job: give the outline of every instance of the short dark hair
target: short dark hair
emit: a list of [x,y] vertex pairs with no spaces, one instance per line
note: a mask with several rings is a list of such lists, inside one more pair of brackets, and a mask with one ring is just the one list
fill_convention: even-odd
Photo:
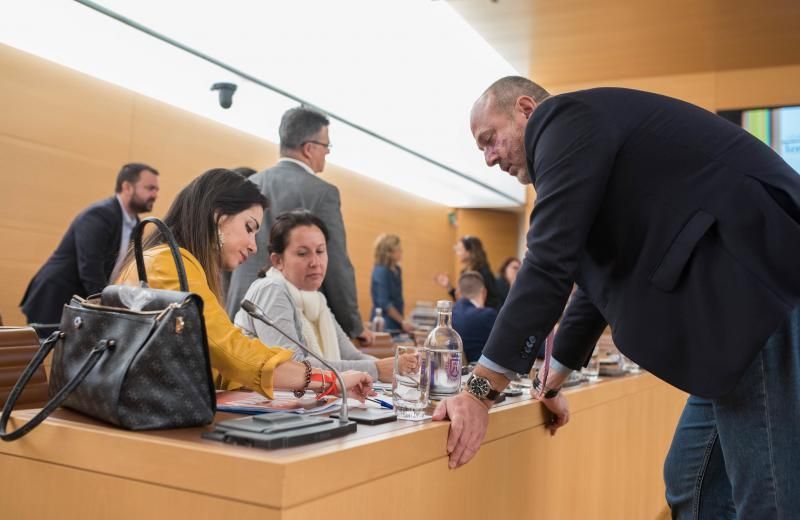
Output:
[[302,147],[303,144],[314,138],[323,127],[329,126],[330,122],[326,116],[316,110],[303,106],[290,109],[283,114],[279,128],[280,148],[281,153],[290,150],[296,150]]
[[465,271],[460,276],[458,280],[458,286],[461,296],[465,298],[470,298],[478,295],[482,289],[486,287],[486,283],[481,274],[475,271]]
[[[268,253],[283,254],[288,246],[290,234],[293,229],[303,226],[315,226],[319,228],[323,234],[326,244],[329,239],[329,233],[327,228],[323,221],[313,213],[305,209],[296,209],[280,214],[275,220],[270,230],[268,249]],[[258,277],[264,277],[269,269],[269,264],[258,272]]]
[[140,163],[128,163],[123,166],[117,176],[115,189],[115,193],[120,193],[122,190],[122,183],[127,181],[131,184],[135,184],[139,179],[142,171],[149,171],[158,177],[159,172],[154,168],[146,164]]

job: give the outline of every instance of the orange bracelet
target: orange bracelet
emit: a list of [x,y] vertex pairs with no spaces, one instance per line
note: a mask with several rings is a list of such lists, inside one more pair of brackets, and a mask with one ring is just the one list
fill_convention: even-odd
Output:
[[[338,385],[336,381],[336,377],[334,373],[330,371],[322,371],[319,373],[315,373],[311,374],[311,381],[320,382],[322,386],[321,389],[322,391],[317,395],[317,399],[321,399],[326,396],[337,393],[338,389]],[[325,386],[330,380],[330,385],[326,390]]]

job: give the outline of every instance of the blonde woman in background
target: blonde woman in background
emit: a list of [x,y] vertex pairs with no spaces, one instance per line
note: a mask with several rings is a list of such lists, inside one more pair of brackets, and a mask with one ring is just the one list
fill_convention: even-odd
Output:
[[382,309],[386,331],[394,331],[413,332],[414,325],[404,319],[404,303],[402,291],[402,273],[399,263],[402,259],[403,252],[399,236],[392,234],[382,234],[376,240],[374,248],[374,255],[375,261],[371,279],[371,295],[373,304],[370,318],[374,318],[377,308]]

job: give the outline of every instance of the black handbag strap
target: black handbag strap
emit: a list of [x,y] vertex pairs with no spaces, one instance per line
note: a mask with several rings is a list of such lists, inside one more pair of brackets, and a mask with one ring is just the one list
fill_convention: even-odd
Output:
[[109,347],[114,347],[114,340],[101,340],[90,352],[77,374],[55,395],[49,401],[34,417],[21,427],[12,432],[6,432],[7,423],[18,399],[27,384],[59,338],[60,331],[55,331],[45,340],[16,383],[9,396],[3,408],[0,418],[0,438],[4,441],[13,441],[25,435],[43,421],[57,408],[63,403],[70,394],[85,378]]
[[155,224],[161,233],[172,254],[173,259],[176,266],[181,292],[189,292],[189,288],[183,262],[174,236],[169,228],[159,219],[155,217],[147,217],[139,222],[132,232],[131,239],[134,243],[134,251],[138,276],[141,282],[147,283],[147,277],[144,262],[142,244],[142,239],[144,227],[149,223]]

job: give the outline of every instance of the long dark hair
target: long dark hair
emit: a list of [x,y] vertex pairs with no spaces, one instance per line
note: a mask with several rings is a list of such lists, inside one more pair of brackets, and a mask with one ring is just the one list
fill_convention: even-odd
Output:
[[484,249],[481,240],[476,237],[467,235],[460,239],[463,246],[470,256],[465,271],[475,271],[480,272],[485,268],[490,271],[488,260]]
[[[278,216],[275,220],[270,230],[268,249],[269,253],[283,254],[288,244],[291,231],[297,227],[306,226],[315,226],[319,228],[323,234],[326,242],[329,240],[329,233],[326,226],[320,218],[313,213],[305,209],[296,209],[284,213]],[[263,278],[269,269],[269,264],[259,271],[258,276]]]
[[[220,294],[220,266],[221,254],[218,230],[218,223],[221,216],[238,214],[255,205],[267,208],[267,200],[255,184],[249,181],[241,175],[226,169],[219,168],[209,170],[198,177],[178,193],[163,220],[172,232],[179,246],[189,251],[200,263],[206,275],[210,288],[221,302],[225,296]],[[157,231],[147,237],[143,243],[143,249],[146,250],[164,243],[164,237]],[[126,267],[132,260],[132,251],[129,251],[125,261]]]
[[517,262],[522,263],[519,259],[515,257],[507,257],[501,265],[498,271],[498,277],[504,279],[508,281],[505,275],[505,272],[508,266],[513,262]]

